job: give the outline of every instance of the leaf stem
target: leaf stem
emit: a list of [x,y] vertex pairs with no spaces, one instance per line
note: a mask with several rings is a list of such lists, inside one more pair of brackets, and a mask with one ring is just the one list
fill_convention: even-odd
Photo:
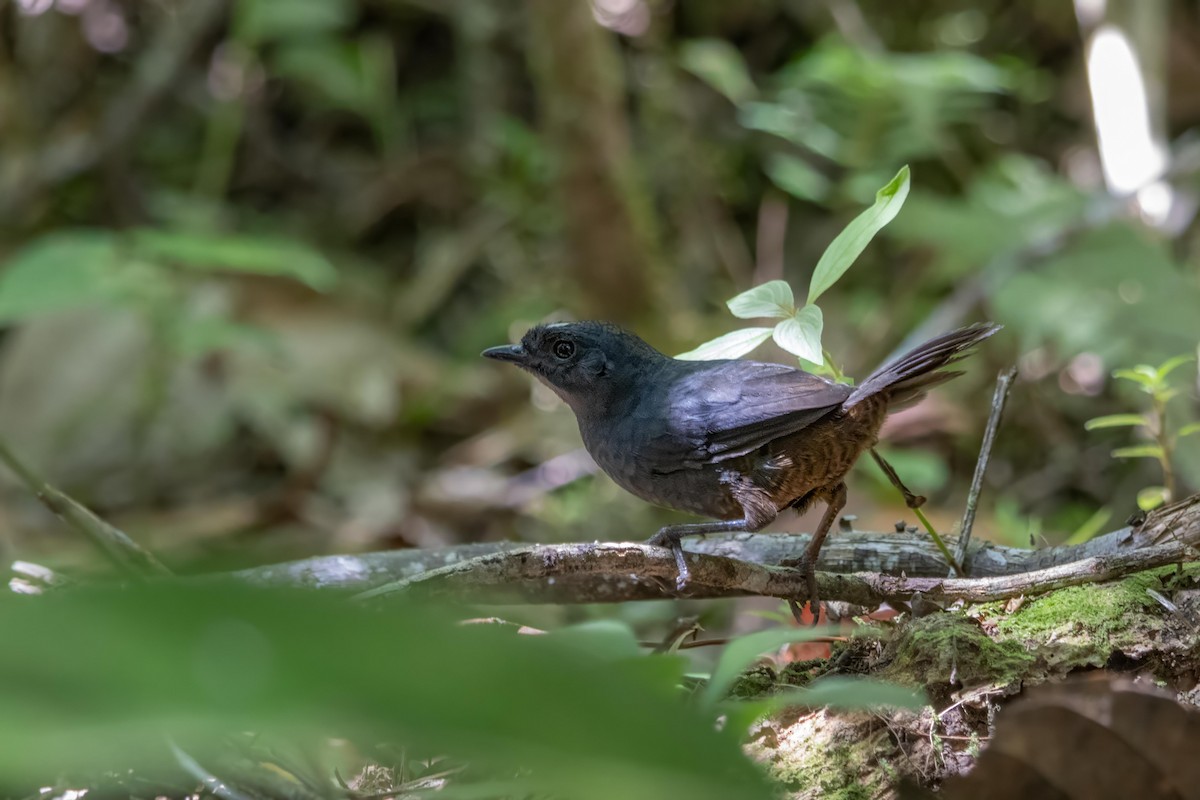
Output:
[[836,382],[841,383],[845,383],[847,379],[845,375],[836,364],[828,350],[823,347],[822,354],[825,361],[825,365],[829,368]]
[[1154,417],[1154,423],[1151,429],[1160,449],[1159,460],[1163,472],[1164,486],[1166,493],[1165,503],[1173,502],[1176,497],[1176,479],[1172,465],[1173,441],[1167,430],[1166,405],[1164,398],[1158,392],[1151,394]]
[[940,535],[923,512],[919,507],[911,509],[922,524],[949,565],[959,577],[965,577],[965,574],[961,566],[951,552]]

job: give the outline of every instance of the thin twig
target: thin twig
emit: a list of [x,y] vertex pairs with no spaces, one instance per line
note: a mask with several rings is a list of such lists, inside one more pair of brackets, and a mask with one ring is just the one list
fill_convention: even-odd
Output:
[[[989,416],[965,508],[958,541],[956,564],[961,564],[966,569],[965,560],[970,541],[976,514],[979,497],[997,432],[1012,384],[1018,374],[1015,366],[1001,372],[998,376]],[[965,574],[961,569],[958,574]]]
[[171,571],[151,553],[135,542],[123,532],[109,524],[72,498],[49,484],[15,455],[4,441],[0,438],[0,459],[48,509],[91,542],[116,566],[133,577],[145,577],[171,575]]
[[180,767],[203,785],[206,790],[222,800],[252,800],[249,796],[207,770],[195,760],[192,756],[182,749],[173,741],[168,738],[168,745]]

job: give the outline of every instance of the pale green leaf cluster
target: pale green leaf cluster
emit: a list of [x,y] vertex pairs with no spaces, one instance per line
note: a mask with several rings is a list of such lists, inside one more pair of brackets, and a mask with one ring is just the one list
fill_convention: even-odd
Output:
[[721,336],[677,357],[688,360],[705,360],[737,358],[747,354],[771,337],[784,350],[818,366],[824,365],[826,361],[822,344],[823,316],[815,301],[842,277],[878,232],[896,216],[907,198],[910,187],[910,169],[905,165],[895,177],[877,192],[874,204],[851,221],[828,246],[813,271],[804,305],[797,307],[790,284],[781,280],[769,281],[739,294],[726,303],[730,311],[738,319],[777,319],[775,326],[746,328]]
[[1149,511],[1172,499],[1173,483],[1172,461],[1175,446],[1180,439],[1200,433],[1200,422],[1188,423],[1173,432],[1169,428],[1166,404],[1178,394],[1178,390],[1170,385],[1169,378],[1177,368],[1196,360],[1192,355],[1182,355],[1171,358],[1159,365],[1140,364],[1134,367],[1114,370],[1113,377],[1135,384],[1138,390],[1150,396],[1150,407],[1143,413],[1121,413],[1093,418],[1085,423],[1086,430],[1126,427],[1141,428],[1153,441],[1117,448],[1110,453],[1115,458],[1150,458],[1159,461],[1163,471],[1165,486],[1152,486],[1142,489],[1138,494],[1137,501],[1139,508]]

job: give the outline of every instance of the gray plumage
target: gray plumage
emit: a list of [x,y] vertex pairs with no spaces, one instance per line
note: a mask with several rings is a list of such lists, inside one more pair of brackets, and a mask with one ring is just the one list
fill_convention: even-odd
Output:
[[[677,544],[681,535],[733,530],[759,531],[785,507],[803,508],[818,498],[828,503],[826,531],[845,501],[844,476],[862,452],[873,447],[888,411],[917,402],[928,389],[962,373],[941,370],[963,358],[971,348],[1000,329],[987,323],[963,328],[932,339],[882,367],[853,388],[789,366],[743,360],[683,361],[665,356],[634,335],[608,323],[580,322],[536,326],[517,345],[491,348],[483,355],[517,364],[553,389],[574,411],[585,446],[602,470],[622,487],[648,501],[722,521],[665,527],[651,541],[674,547],[684,580],[687,571]],[[825,532],[819,529],[812,542],[818,549]]]

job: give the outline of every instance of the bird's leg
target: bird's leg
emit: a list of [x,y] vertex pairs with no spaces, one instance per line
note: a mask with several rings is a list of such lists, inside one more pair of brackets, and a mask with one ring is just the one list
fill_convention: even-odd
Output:
[[739,531],[746,532],[758,532],[776,518],[777,510],[768,502],[758,502],[759,498],[739,498],[745,514],[744,519],[723,521],[670,525],[663,527],[646,542],[651,545],[667,547],[672,551],[677,567],[676,589],[680,591],[684,589],[690,577],[690,571],[686,564],[681,544],[681,538],[685,536]]
[[689,580],[690,572],[686,564],[681,544],[681,538],[685,536],[724,532],[748,530],[746,519],[740,520],[672,525],[665,526],[647,541],[647,544],[669,548],[672,552],[676,562],[678,572],[676,580],[676,589],[681,591]]
[[913,494],[904,484],[893,467],[872,447],[869,452],[895,488],[900,491],[904,498],[907,508],[916,509],[923,505],[927,501],[924,496]]
[[[813,619],[814,626],[819,618],[819,594],[816,579],[815,568],[820,550],[827,535],[841,511],[846,505],[847,491],[844,483],[840,483],[830,491],[827,500],[827,508],[804,553],[799,559],[792,559],[782,563],[787,566],[794,566],[802,571],[805,577],[808,591],[808,600]],[[793,600],[788,602],[794,617],[800,622],[799,607]]]

